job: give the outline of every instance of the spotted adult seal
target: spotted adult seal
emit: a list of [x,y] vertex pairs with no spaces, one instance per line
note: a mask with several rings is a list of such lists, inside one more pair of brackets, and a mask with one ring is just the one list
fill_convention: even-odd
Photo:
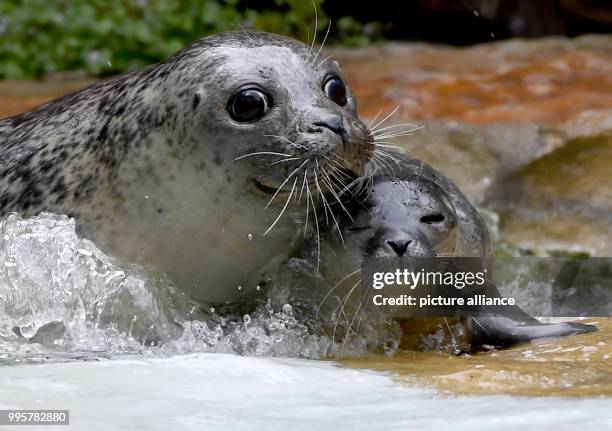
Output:
[[[365,264],[378,258],[392,263],[391,268],[401,268],[405,257],[472,257],[481,262],[481,268],[490,270],[488,259],[492,250],[487,227],[478,212],[452,182],[434,169],[418,160],[397,153],[394,157],[397,163],[392,172],[374,178],[366,200],[355,200],[349,210],[351,217],[342,219],[342,233],[335,234],[332,230],[323,243],[322,273],[332,286],[337,287],[347,281],[347,285],[354,291]],[[593,326],[570,322],[554,324],[542,324],[516,306],[499,309],[489,309],[469,315],[459,314],[468,329],[470,342],[476,345],[489,344],[501,347],[545,337],[558,337],[594,331]],[[481,293],[489,297],[500,297],[500,292],[494,284],[488,283],[483,286]],[[361,297],[369,298],[370,291]]]
[[331,181],[326,172],[332,164],[348,178],[361,172],[372,149],[371,134],[356,114],[356,101],[336,62],[319,58],[319,49],[285,37],[248,31],[223,33],[207,37],[176,53],[166,61],[87,88],[48,103],[29,112],[0,121],[0,217],[14,211],[26,216],[45,211],[74,215],[80,233],[96,242],[103,250],[127,262],[134,262],[166,275],[193,298],[204,301],[225,301],[253,285],[257,271],[278,257],[284,257],[298,243],[305,213],[333,198],[333,189],[343,187],[341,178]]

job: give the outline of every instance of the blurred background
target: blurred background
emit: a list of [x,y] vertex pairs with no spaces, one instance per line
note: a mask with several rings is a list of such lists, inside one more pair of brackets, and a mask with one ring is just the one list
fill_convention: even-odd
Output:
[[461,45],[466,45],[515,37],[539,37],[553,35],[575,36],[586,33],[606,33],[612,31],[612,3],[608,0],[380,0],[376,2],[344,2],[336,0],[39,0],[0,0],[0,78],[38,77],[60,71],[79,70],[98,75],[125,71],[160,60],[191,42],[212,33],[243,28],[282,33],[305,41],[312,34],[316,8],[319,20],[318,37],[323,37],[331,20],[329,42],[347,46],[362,46],[375,41],[390,40],[416,40]]
[[322,41],[331,22],[326,49],[338,59],[360,102],[360,115],[366,119],[398,109],[388,122],[411,122],[427,126],[416,135],[398,139],[396,143],[450,176],[485,213],[496,239],[498,253],[547,255],[584,254],[595,256],[612,256],[612,43],[612,2],[608,0],[434,0],[351,2],[321,0],[0,0],[0,118],[14,115],[93,82],[161,60],[187,44],[209,34],[229,30],[256,29],[289,35],[306,42],[312,38],[317,10],[317,41]]

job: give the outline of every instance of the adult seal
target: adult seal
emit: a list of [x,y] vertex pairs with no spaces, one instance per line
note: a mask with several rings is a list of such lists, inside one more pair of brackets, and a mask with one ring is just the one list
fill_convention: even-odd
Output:
[[95,85],[53,101],[24,114],[0,121],[0,217],[15,211],[27,216],[44,211],[74,215],[80,233],[91,239],[106,252],[125,261],[137,263],[166,276],[197,301],[225,302],[253,286],[259,269],[287,255],[299,242],[307,213],[329,203],[350,178],[360,174],[373,148],[371,133],[357,116],[355,99],[336,62],[320,59],[319,49],[282,36],[247,31],[223,33],[207,37],[182,50],[163,62]]

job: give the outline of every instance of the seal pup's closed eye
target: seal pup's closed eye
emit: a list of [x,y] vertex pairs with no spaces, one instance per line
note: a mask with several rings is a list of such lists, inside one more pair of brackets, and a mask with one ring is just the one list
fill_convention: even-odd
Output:
[[225,302],[256,286],[257,272],[274,260],[287,256],[307,229],[306,216],[313,220],[337,198],[336,192],[361,173],[373,149],[371,133],[358,117],[356,100],[336,61],[313,62],[313,47],[283,36],[248,31],[223,33],[207,37],[182,50],[160,64],[138,70],[58,99],[24,114],[0,121],[0,217],[14,210],[26,216],[45,211],[74,215],[81,234],[91,239],[107,253],[165,275],[196,300]]

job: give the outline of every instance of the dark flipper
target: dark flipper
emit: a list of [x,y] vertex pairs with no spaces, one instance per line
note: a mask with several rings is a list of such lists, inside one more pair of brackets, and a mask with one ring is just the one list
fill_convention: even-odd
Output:
[[497,347],[508,347],[515,344],[527,342],[542,338],[562,337],[592,332],[598,330],[595,326],[571,322],[566,322],[550,324],[545,324],[529,316],[517,307],[516,313],[512,313],[512,317],[506,316],[470,316],[468,325],[471,326],[472,341],[472,345],[481,345],[485,344]]

